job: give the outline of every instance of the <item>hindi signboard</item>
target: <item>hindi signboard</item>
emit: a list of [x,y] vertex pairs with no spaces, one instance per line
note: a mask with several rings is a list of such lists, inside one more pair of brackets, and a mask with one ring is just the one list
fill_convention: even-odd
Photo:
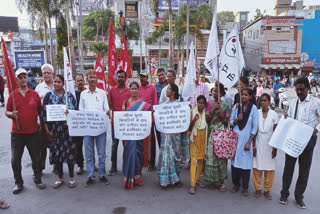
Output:
[[153,106],[154,110],[155,110],[154,115],[156,128],[159,132],[166,133],[180,133],[184,132],[189,128],[190,122],[190,110],[189,103],[187,102],[175,102],[177,103],[173,103],[158,105]]
[[283,150],[287,154],[293,157],[297,158],[303,151],[307,145],[310,140],[314,130],[313,128],[297,120],[290,118],[284,119],[283,115],[280,121],[269,142],[270,146]]
[[69,135],[72,136],[97,136],[107,131],[107,128],[108,118],[105,112],[87,112],[81,111],[69,110],[68,118],[67,122],[68,122]]
[[150,134],[152,123],[151,111],[129,111],[123,112],[119,111],[115,111],[114,114],[114,129],[115,137],[116,139],[125,140],[142,140],[149,136]]
[[66,121],[66,117],[67,118],[65,113],[66,111],[66,105],[60,104],[56,105],[46,105],[46,112],[47,120],[48,122],[57,121]]

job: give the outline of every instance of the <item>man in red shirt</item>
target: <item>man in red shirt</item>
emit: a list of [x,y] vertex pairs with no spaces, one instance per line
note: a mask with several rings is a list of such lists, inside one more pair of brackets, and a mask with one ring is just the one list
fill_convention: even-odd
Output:
[[[110,89],[109,104],[110,110],[112,110],[112,112],[117,111],[122,111],[122,105],[124,101],[130,98],[130,93],[129,89],[125,84],[126,77],[126,73],[124,70],[121,70],[117,71],[117,86],[114,87]],[[116,139],[114,133],[113,119],[111,121],[112,126],[112,152],[111,157],[112,165],[110,170],[109,171],[108,175],[112,176],[116,174],[117,170],[117,152],[119,141],[119,139]]]
[[23,189],[23,181],[21,173],[21,159],[24,151],[24,147],[26,146],[32,161],[32,166],[34,173],[34,182],[39,189],[43,189],[47,186],[41,182],[41,176],[40,157],[39,136],[37,124],[37,120],[41,110],[41,101],[39,95],[27,86],[28,81],[27,72],[21,68],[16,71],[16,75],[18,86],[18,88],[9,95],[6,111],[6,116],[12,120],[11,142],[12,156],[12,167],[14,175],[15,183],[16,184],[13,190],[13,194],[19,194]]
[[[148,75],[147,71],[141,71],[140,74],[140,78],[139,97],[140,99],[151,105],[151,106],[153,110],[153,105],[157,105],[157,91],[154,85],[150,84],[148,81]],[[151,129],[151,135],[145,139],[144,140],[144,166],[149,165],[149,169],[147,170],[151,171],[155,169],[156,144],[155,139],[155,138],[150,136],[154,136],[154,122]],[[149,153],[150,149],[151,151],[150,160],[149,159]],[[151,149],[150,148],[149,144],[150,144],[151,141]]]

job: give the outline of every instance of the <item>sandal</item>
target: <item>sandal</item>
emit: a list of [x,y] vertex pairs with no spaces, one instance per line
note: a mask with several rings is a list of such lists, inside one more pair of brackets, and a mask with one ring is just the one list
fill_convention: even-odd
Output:
[[69,183],[69,188],[73,188],[77,186],[77,182],[74,180],[70,180]]
[[195,193],[195,187],[191,186],[188,191],[188,193],[194,195]]
[[225,184],[223,183],[224,184],[220,184],[219,191],[221,192],[225,192],[226,190]]
[[250,195],[249,194],[248,190],[243,190],[242,195],[246,197]]
[[8,209],[10,205],[9,206],[8,202],[0,200],[0,209]]
[[205,188],[206,186],[207,185],[199,181],[197,181],[196,184],[201,188]]
[[270,192],[266,192],[265,190],[264,195],[267,200],[272,200],[272,194],[271,196]]
[[255,195],[255,197],[260,197],[261,195],[261,190],[256,190]]
[[53,188],[56,189],[57,189],[64,183],[63,179],[62,181],[58,180],[53,184]]
[[83,168],[79,167],[77,171],[77,175],[82,175],[84,172]]
[[239,187],[233,186],[232,190],[230,191],[233,193],[235,193],[239,191],[241,189]]

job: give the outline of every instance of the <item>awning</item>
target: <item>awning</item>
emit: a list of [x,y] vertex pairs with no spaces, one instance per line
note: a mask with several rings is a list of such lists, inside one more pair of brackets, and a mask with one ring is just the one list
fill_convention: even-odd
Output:
[[287,69],[300,69],[301,67],[301,65],[299,64],[260,64],[259,66],[264,69],[268,70],[269,69],[275,69],[273,70],[280,69],[278,70]]

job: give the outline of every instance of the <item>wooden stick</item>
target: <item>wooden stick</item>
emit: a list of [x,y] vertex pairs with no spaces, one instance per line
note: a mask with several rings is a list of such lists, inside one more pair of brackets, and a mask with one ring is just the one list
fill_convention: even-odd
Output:
[[[11,75],[8,66],[7,68],[8,75],[9,79],[10,85],[11,96],[12,94],[13,108],[15,112],[16,110],[16,106],[15,102],[14,95],[12,88],[12,86]],[[16,122],[17,129],[20,130],[20,127],[18,119],[19,118],[15,118]]]
[[66,87],[65,92],[66,106],[66,110],[68,110],[68,93],[67,95],[68,91],[68,85],[67,84],[68,80],[65,80],[65,89]]

